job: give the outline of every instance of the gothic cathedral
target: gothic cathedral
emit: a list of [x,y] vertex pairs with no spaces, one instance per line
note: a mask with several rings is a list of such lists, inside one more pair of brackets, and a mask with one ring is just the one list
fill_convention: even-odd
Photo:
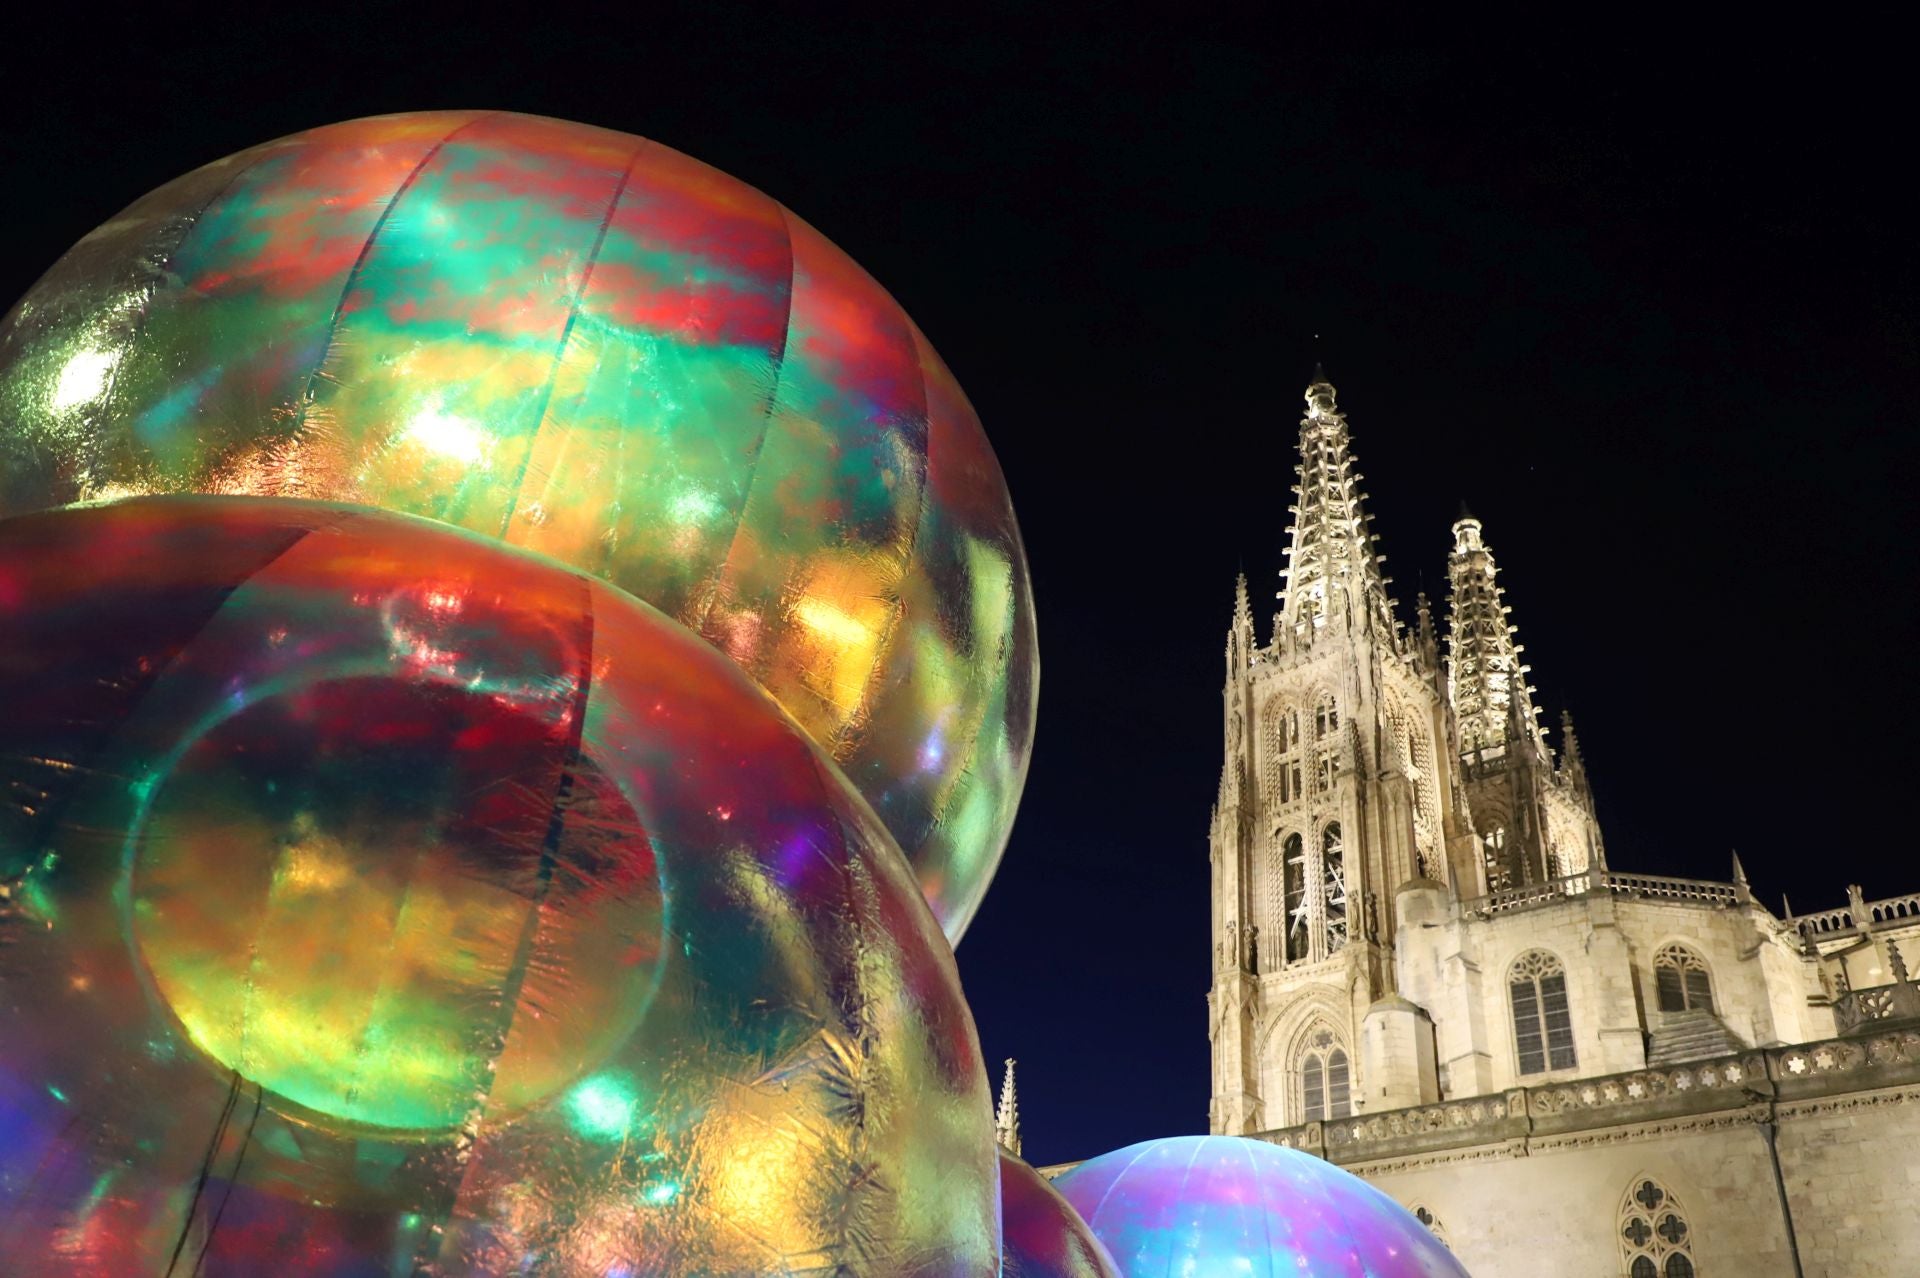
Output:
[[[1238,582],[1225,653],[1222,773],[1210,831],[1212,937],[1210,1130],[1258,1137],[1330,1157],[1402,1199],[1483,1278],[1551,1271],[1690,1278],[1697,1272],[1908,1274],[1920,1247],[1903,1170],[1919,1137],[1920,996],[1900,948],[1920,947],[1920,894],[1867,903],[1851,888],[1846,908],[1778,917],[1755,901],[1736,859],[1727,883],[1612,871],[1571,720],[1549,747],[1481,523],[1466,516],[1453,525],[1444,641],[1424,595],[1408,628],[1396,615],[1334,387],[1318,371],[1307,391],[1287,562],[1269,640],[1260,642],[1244,577]],[[1557,1263],[1541,1270],[1539,1220],[1551,1224]],[[1880,1200],[1899,1225],[1859,1226]],[[1845,1206],[1829,1192],[1836,1175],[1855,1187]],[[1502,1231],[1517,1208],[1533,1225]]]

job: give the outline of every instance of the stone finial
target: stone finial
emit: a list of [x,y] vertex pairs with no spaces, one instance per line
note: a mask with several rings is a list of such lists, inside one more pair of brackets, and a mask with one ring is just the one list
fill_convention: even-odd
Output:
[[1226,643],[1226,681],[1229,688],[1244,681],[1256,657],[1257,635],[1248,596],[1246,578],[1243,572],[1236,575],[1234,606]]
[[1006,1058],[1002,1086],[995,1116],[995,1130],[996,1142],[1008,1152],[1017,1156],[1021,1154],[1021,1142],[1015,1084],[1015,1058]]

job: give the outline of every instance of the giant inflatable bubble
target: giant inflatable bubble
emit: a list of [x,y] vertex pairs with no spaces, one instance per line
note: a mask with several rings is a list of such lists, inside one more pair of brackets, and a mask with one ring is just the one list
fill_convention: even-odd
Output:
[[1003,1150],[1000,1155],[1002,1223],[1002,1278],[1117,1278],[1117,1272],[1103,1245],[1094,1237],[1084,1220],[1039,1173],[1019,1157]]
[[321,503],[176,496],[0,520],[0,1119],[0,1247],[8,1274],[294,1275],[755,1273],[992,1274],[997,1250],[997,1168],[985,1071],[948,949],[896,849],[868,807],[775,703],[704,642],[614,588],[489,540],[407,517]]
[[1028,573],[1004,479],[972,407],[925,337],[875,281],[811,227],[759,191],[653,141],[575,124],[506,113],[441,111],[353,121],[270,142],[199,169],[149,194],[77,243],[0,324],[0,515],[138,494],[244,494],[345,501],[434,518],[555,557],[651,602],[731,655],[838,761],[905,850],[947,935],[960,938],[1004,848],[1027,765],[1038,667]]
[[1364,1181],[1312,1155],[1241,1137],[1209,1136],[1151,1140],[1094,1158],[1061,1175],[1053,1184],[1109,1250],[1124,1278],[1464,1278],[1467,1272],[1412,1214]]

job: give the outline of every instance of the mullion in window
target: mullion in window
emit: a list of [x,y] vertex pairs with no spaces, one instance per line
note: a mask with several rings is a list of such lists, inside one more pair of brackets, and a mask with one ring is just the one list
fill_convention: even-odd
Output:
[[1571,1068],[1576,1064],[1564,974],[1540,977],[1541,1008],[1546,1027],[1546,1034],[1550,1067],[1555,1070]]
[[1303,1066],[1303,1087],[1306,1121],[1317,1121],[1326,1118],[1325,1094],[1321,1061],[1317,1055],[1308,1055]]
[[1692,967],[1684,972],[1687,1007],[1711,1012],[1713,1008],[1710,985],[1710,979],[1706,971],[1697,967]]
[[1532,977],[1515,982],[1510,986],[1520,1074],[1543,1073],[1547,1067],[1543,1042],[1544,1035],[1539,1012],[1538,990]]

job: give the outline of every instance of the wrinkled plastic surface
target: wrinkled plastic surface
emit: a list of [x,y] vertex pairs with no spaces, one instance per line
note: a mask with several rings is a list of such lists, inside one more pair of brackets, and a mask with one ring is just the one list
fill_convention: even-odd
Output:
[[1004,480],[975,413],[942,361],[891,297],[819,233],[757,190],[655,142],[586,126],[506,113],[438,112],[351,121],[267,143],[192,172],[139,200],[69,250],[0,326],[0,515],[128,495],[202,492],[349,501],[438,519],[558,558],[653,603],[735,658],[839,763],[905,849],[949,938],[960,938],[1003,850],[1027,766],[1038,664],[1028,572]]
[[1239,1136],[1174,1137],[1139,1143],[1093,1159],[1059,1176],[1053,1184],[1107,1247],[1125,1278],[1467,1278],[1464,1267],[1411,1213],[1363,1180],[1311,1155]]
[[189,497],[139,500],[0,521],[0,1040],[0,1251],[7,1274],[293,1275],[758,1273],[983,1274],[997,1263],[997,1170],[987,1078],[948,948],[883,827],[805,735],[731,664],[676,624],[606,585],[484,539],[419,520],[314,502]]
[[1017,1156],[1002,1150],[1000,1156],[1002,1223],[1002,1278],[1117,1278],[1117,1271],[1102,1244],[1095,1238],[1084,1220],[1037,1171]]

